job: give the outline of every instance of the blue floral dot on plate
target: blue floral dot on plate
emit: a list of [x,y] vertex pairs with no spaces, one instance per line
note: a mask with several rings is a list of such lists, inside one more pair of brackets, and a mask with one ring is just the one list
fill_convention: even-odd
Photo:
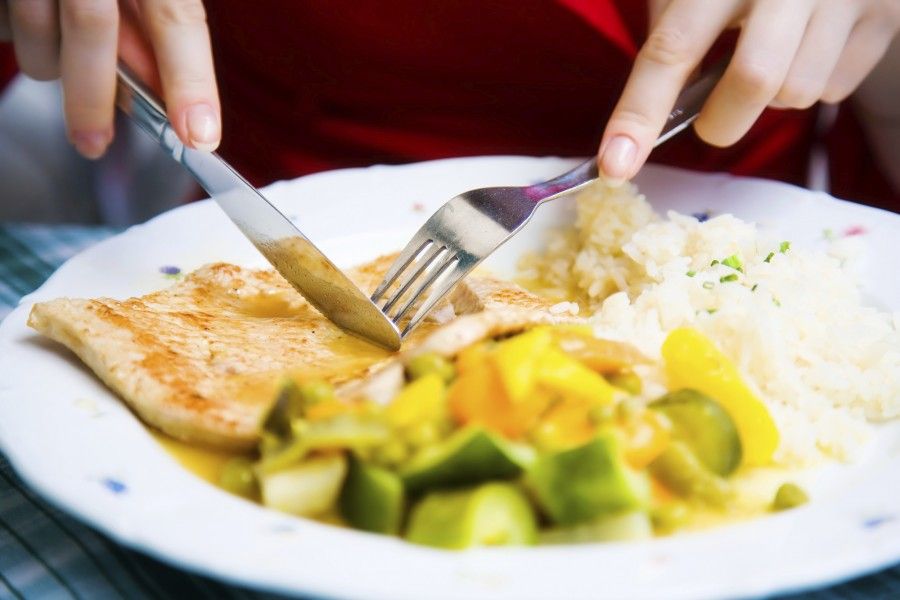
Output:
[[711,215],[711,211],[704,211],[700,212],[691,213],[693,217],[698,220],[698,222],[702,223],[710,219]]
[[893,521],[896,517],[889,515],[884,515],[882,516],[874,517],[867,519],[863,521],[863,527],[867,529],[875,529],[889,522]]
[[118,495],[126,493],[128,490],[127,486],[122,482],[118,480],[113,478],[109,477],[102,479],[100,483],[108,490],[114,494]]
[[179,267],[168,265],[159,268],[159,271],[163,274],[169,276],[176,276],[182,273]]

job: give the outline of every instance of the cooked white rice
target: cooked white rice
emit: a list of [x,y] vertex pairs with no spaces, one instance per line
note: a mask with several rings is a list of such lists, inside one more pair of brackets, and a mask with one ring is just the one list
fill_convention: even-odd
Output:
[[[792,247],[781,253],[779,240],[730,215],[722,215],[705,221],[672,212],[663,221],[631,185],[611,189],[599,184],[578,196],[575,228],[551,234],[545,254],[528,257],[523,263],[523,279],[538,282],[543,291],[559,298],[578,301],[594,321],[598,335],[631,342],[656,358],[667,332],[687,324],[704,332],[737,364],[747,381],[768,404],[783,436],[776,458],[781,464],[807,464],[822,456],[849,459],[871,435],[867,420],[884,420],[900,414],[900,316],[863,306],[855,281],[837,257]],[[648,385],[648,398],[664,389],[660,365],[642,372]],[[739,257],[743,272],[720,263],[729,256]]]

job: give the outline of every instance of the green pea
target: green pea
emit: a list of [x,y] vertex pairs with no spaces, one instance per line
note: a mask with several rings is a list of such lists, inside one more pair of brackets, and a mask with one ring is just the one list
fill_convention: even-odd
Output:
[[624,371],[607,376],[608,382],[612,385],[627,392],[632,395],[637,395],[641,393],[642,389],[642,381],[638,375],[630,371]]
[[305,382],[299,385],[299,393],[305,408],[326,401],[334,399],[335,395],[333,386],[329,383],[324,381],[315,380]]
[[229,492],[250,499],[257,497],[257,483],[251,461],[245,458],[239,457],[228,461],[224,466],[219,476],[219,486]]
[[651,514],[652,521],[655,531],[661,534],[665,534],[673,532],[686,524],[690,517],[690,510],[687,504],[683,502],[674,501],[658,507],[653,510]]
[[787,482],[781,485],[776,492],[772,505],[772,510],[778,511],[791,509],[806,503],[810,500],[805,491],[796,484]]
[[430,373],[436,373],[447,383],[453,380],[456,374],[453,364],[447,359],[435,353],[424,353],[413,358],[406,364],[406,371],[409,378],[414,380]]

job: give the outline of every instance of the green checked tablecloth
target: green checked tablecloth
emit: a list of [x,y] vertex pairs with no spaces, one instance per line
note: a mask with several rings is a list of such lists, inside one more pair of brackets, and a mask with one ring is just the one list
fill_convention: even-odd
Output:
[[[214,598],[274,598],[178,570],[120,546],[43,502],[20,481],[4,457],[0,454],[0,600],[11,598],[65,599],[70,598],[98,599],[115,598]],[[109,228],[73,226],[0,225],[0,319],[7,315],[22,296],[36,289],[62,262],[82,249],[115,233]],[[876,598],[900,598],[900,571],[898,567],[824,590],[790,597],[818,600]]]

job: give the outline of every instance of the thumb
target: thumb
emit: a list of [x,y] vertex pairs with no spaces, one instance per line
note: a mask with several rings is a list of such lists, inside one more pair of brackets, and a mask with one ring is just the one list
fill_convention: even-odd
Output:
[[638,54],[624,90],[608,122],[598,153],[598,166],[601,173],[611,183],[620,183],[634,176],[647,159],[677,97],[688,78],[719,34],[732,18],[738,4],[733,0],[718,0],[714,3],[703,0],[673,0],[667,4]]

